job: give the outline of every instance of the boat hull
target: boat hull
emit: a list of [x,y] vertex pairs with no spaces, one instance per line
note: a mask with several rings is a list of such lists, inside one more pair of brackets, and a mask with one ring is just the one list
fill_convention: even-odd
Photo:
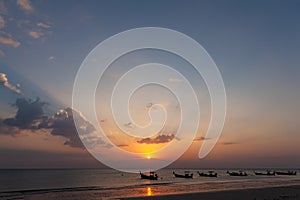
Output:
[[158,180],[158,176],[156,175],[157,176],[153,175],[146,175],[142,173],[140,173],[141,179],[155,180]]
[[173,174],[175,177],[176,178],[193,178],[193,174],[184,174],[186,175],[176,174],[174,171]]

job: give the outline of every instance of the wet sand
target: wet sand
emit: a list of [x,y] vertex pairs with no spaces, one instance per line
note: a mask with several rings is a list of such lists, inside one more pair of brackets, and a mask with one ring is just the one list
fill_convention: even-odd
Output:
[[[94,200],[111,199],[134,200],[138,199],[147,200],[196,200],[200,199],[205,200],[300,200],[300,184],[290,184],[292,185],[278,186],[273,186],[262,188],[235,189],[219,191],[201,192],[196,190],[192,193],[183,193],[184,190],[173,191],[173,194],[168,194],[153,196],[144,196],[148,194],[145,193],[147,188],[139,188],[123,189],[118,193],[112,194],[113,191],[109,190],[103,190],[100,188],[78,188],[43,190],[31,190],[8,193],[0,193],[0,200],[24,199],[25,200]],[[133,190],[134,197],[128,197]]]
[[154,196],[142,197],[122,198],[122,200],[133,200],[137,199],[152,200],[180,200],[184,199],[189,200],[197,200],[201,199],[206,200],[259,200],[300,200],[300,185],[295,185],[291,186],[272,187],[253,189],[229,190],[225,191],[205,192],[198,193],[176,194],[168,195]]

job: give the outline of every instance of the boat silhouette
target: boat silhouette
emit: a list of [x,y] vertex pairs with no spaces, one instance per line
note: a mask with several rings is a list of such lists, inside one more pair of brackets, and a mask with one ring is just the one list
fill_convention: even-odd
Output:
[[231,172],[227,171],[227,175],[228,174],[231,176],[248,176],[248,174],[247,173],[242,171],[236,172]]
[[158,180],[158,175],[154,172],[151,171],[149,175],[144,174],[140,172],[141,179],[156,180]]
[[290,171],[290,170],[286,172],[280,171],[276,171],[276,175],[297,175],[297,172],[295,171]]
[[264,173],[262,172],[258,172],[254,171],[254,174],[260,176],[275,176],[275,171],[273,171],[273,172],[268,170]]
[[193,178],[193,173],[189,173],[188,171],[185,171],[184,175],[180,174],[178,174],[173,171],[173,175],[177,178]]
[[208,171],[208,173],[205,173],[201,172],[201,174],[198,170],[197,174],[198,172],[199,176],[204,177],[217,177],[217,173],[214,173],[214,171]]

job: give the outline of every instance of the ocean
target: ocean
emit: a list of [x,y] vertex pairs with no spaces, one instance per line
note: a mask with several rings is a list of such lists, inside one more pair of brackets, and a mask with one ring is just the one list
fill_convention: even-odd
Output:
[[0,200],[13,199],[77,199],[74,197],[83,197],[80,199],[111,199],[124,197],[143,196],[149,196],[167,194],[196,192],[253,188],[299,184],[300,180],[299,169],[296,176],[257,176],[253,174],[254,169],[249,170],[241,169],[231,170],[234,171],[242,170],[248,173],[248,177],[231,177],[226,173],[227,169],[221,170],[213,170],[219,174],[217,178],[200,177],[197,173],[197,171],[205,172],[209,169],[189,169],[189,171],[194,174],[194,179],[188,179],[174,178],[172,172],[184,173],[184,169],[164,169],[157,171],[160,180],[141,180],[139,174],[122,173],[111,169],[4,169],[0,171]]

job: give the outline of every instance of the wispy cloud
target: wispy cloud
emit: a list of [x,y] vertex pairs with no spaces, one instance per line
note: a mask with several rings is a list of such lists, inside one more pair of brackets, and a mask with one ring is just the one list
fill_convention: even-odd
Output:
[[131,122],[129,122],[123,125],[127,128],[134,128],[134,124]]
[[220,144],[227,145],[235,145],[240,143],[236,142],[233,142],[229,141],[227,142],[223,142]]
[[20,94],[22,93],[21,88],[20,90],[19,85],[14,86],[14,85],[9,82],[7,77],[6,74],[2,73],[0,73],[0,85],[1,85],[11,90],[12,91],[17,93]]
[[37,39],[44,35],[42,32],[38,31],[30,31],[29,30],[28,35],[30,35],[32,38]]
[[175,135],[173,134],[168,134],[166,135],[159,135],[153,138],[145,138],[137,141],[138,143],[143,144],[158,144],[165,143],[169,142],[174,139]]
[[5,22],[3,17],[1,15],[0,18],[0,29],[4,27],[5,26]]
[[202,137],[195,138],[194,141],[199,141],[210,140],[210,138],[207,138],[202,136]]
[[130,145],[124,144],[119,144],[116,146],[121,147],[128,147]]
[[49,56],[48,59],[50,61],[54,61],[55,59],[55,57],[53,56]]
[[170,82],[182,82],[182,80],[178,78],[172,78],[172,77],[168,79]]
[[5,35],[7,36],[0,36],[0,43],[11,46],[15,48],[19,46],[20,46],[21,43],[13,39],[11,35],[7,34]]
[[40,23],[37,23],[37,26],[42,28],[46,28],[47,29],[51,27],[51,26],[42,22],[38,22]]
[[33,12],[34,10],[33,6],[32,6],[30,1],[28,0],[17,0],[17,5],[23,10],[27,12]]

